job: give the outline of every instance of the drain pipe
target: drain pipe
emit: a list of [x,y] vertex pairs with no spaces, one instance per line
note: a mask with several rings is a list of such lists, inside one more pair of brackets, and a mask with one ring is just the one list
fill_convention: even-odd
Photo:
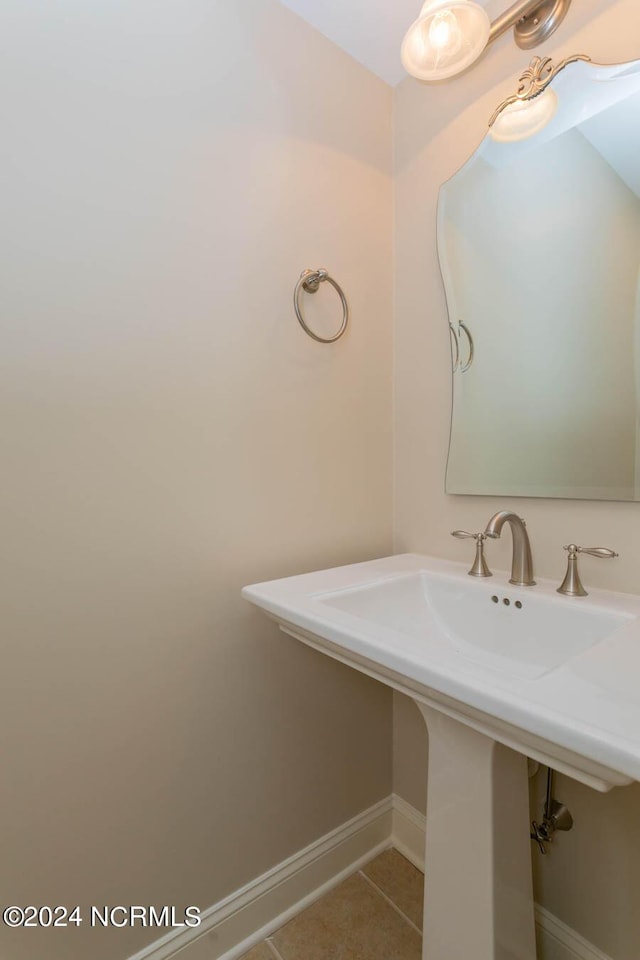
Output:
[[546,844],[550,843],[556,830],[569,831],[573,826],[573,819],[571,813],[565,805],[553,797],[554,772],[549,766],[547,774],[546,796],[543,813],[543,818],[541,822],[533,821],[531,827],[531,839],[536,841],[543,856],[547,853]]

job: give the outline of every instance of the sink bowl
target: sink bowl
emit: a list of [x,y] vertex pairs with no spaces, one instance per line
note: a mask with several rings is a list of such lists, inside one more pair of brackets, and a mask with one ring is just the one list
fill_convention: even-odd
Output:
[[565,598],[538,595],[530,588],[498,587],[491,582],[443,575],[424,571],[316,597],[320,602],[373,623],[382,625],[415,639],[437,636],[454,651],[465,658],[516,677],[535,678],[567,662],[634,619],[631,614],[571,603]]
[[504,572],[482,581],[467,576],[467,566],[427,556],[407,554],[246,587],[242,594],[277,620],[282,629],[308,644],[408,694],[419,703],[433,706],[502,743],[602,791],[640,779],[640,597],[593,590],[587,598],[559,597],[556,583],[539,579],[535,587],[513,587]]

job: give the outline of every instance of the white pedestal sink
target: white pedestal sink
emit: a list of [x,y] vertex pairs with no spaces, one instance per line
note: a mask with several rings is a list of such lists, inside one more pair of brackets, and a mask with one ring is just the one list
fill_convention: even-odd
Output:
[[640,672],[640,597],[594,591],[586,601],[557,596],[554,584],[541,581],[532,588],[513,587],[504,573],[487,580],[471,580],[461,564],[415,555],[406,555],[245,587],[243,595],[274,618],[285,632],[412,697],[423,714],[429,734],[429,752],[423,958],[434,960],[535,960],[526,757],[532,757],[601,791],[640,779],[640,700],[636,693]]

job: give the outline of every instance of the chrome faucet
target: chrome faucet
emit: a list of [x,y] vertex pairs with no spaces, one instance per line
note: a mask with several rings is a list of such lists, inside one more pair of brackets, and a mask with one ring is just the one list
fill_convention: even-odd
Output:
[[512,565],[510,583],[521,586],[531,586],[536,584],[533,575],[533,565],[530,544],[524,520],[513,512],[507,511],[502,511],[497,513],[491,518],[484,532],[486,537],[496,539],[500,537],[503,526],[505,522],[510,525],[512,534],[513,546]]

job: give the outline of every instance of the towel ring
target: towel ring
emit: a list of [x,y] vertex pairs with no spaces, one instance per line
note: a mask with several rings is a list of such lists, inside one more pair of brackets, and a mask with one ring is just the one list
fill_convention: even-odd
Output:
[[[302,273],[294,289],[294,306],[297,318],[305,332],[313,339],[321,343],[332,343],[339,339],[345,331],[348,323],[349,311],[347,301],[343,291],[339,285],[328,273],[325,269],[320,268],[315,271],[306,268]],[[313,332],[307,325],[304,318],[300,301],[301,290],[313,294],[318,291],[320,284],[325,281],[331,284],[339,295],[343,310],[343,318],[339,330],[332,337],[324,338]]]
[[473,338],[467,326],[461,321],[459,321],[459,327],[465,334],[468,340],[469,350],[467,361],[463,364],[461,361],[460,366],[461,373],[467,372],[471,367],[473,363],[475,350]]

